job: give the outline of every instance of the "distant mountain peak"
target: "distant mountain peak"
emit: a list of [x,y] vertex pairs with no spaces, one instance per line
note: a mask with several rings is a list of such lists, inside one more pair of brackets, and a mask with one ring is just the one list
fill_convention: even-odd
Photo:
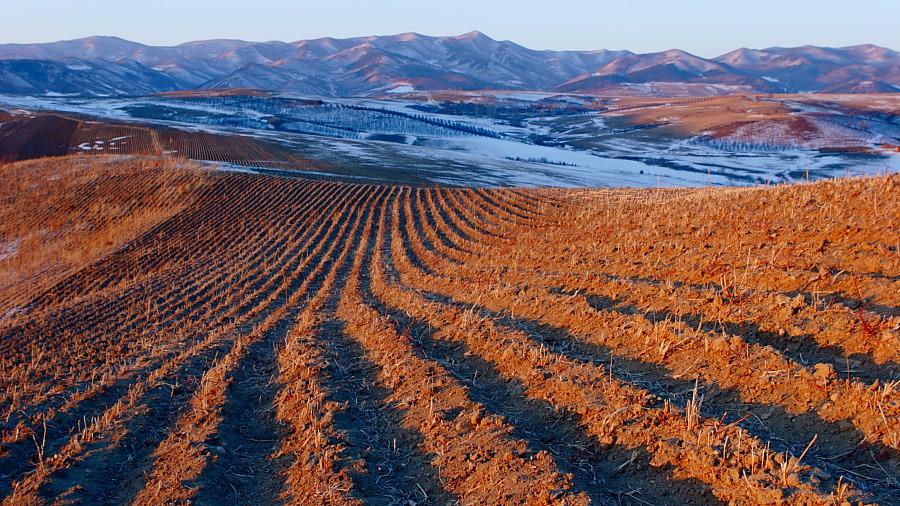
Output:
[[405,42],[414,41],[419,39],[424,36],[420,34],[415,32],[406,32],[404,33],[398,34],[393,37],[396,41],[397,40]]
[[[642,55],[627,51],[535,51],[509,41],[497,41],[477,29],[461,35],[437,37],[410,31],[394,35],[347,38],[324,37],[287,43],[278,41],[260,42],[226,39],[193,41],[173,46],[148,46],[109,35],[43,44],[0,44],[0,60],[32,61],[29,65],[5,65],[0,76],[0,92],[72,92],[72,88],[87,93],[142,93],[149,85],[157,91],[235,86],[312,95],[343,96],[376,94],[401,84],[417,90],[455,89],[468,90],[491,89],[530,90],[587,93],[662,82],[704,86],[710,92],[756,91],[773,92],[900,90],[900,56],[895,50],[867,44],[839,48],[809,47],[755,49],[743,47],[715,58],[703,58],[677,48]],[[64,62],[79,59],[77,74]],[[139,74],[144,83],[129,82]]]
[[116,42],[130,44],[141,44],[136,42],[130,41],[117,36],[99,35],[94,35],[74,40],[88,41],[92,42],[97,41],[101,41]]
[[482,32],[478,30],[474,30],[469,32],[459,35],[453,38],[462,40],[483,39],[487,39],[494,40]]

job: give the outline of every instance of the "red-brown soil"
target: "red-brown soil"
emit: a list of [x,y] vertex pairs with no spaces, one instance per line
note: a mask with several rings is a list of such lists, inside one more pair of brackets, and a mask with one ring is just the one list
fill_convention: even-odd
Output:
[[278,169],[304,169],[321,170],[323,162],[307,159],[273,143],[246,136],[218,134],[128,123],[116,123],[50,114],[38,113],[11,117],[9,121],[0,120],[0,163],[73,154],[88,156],[103,155],[146,155],[170,158],[225,162],[240,165]]
[[78,121],[69,118],[53,115],[38,115],[36,116],[8,116],[0,121],[0,162],[6,162],[51,156],[61,156],[69,153],[69,143],[78,126]]
[[610,123],[630,126],[655,127],[654,134],[662,136],[689,137],[701,135],[737,143],[783,147],[796,146],[850,150],[854,148],[872,148],[864,136],[856,138],[827,121],[819,121],[824,113],[798,110],[797,103],[802,103],[852,115],[896,116],[900,110],[900,97],[895,94],[848,95],[779,95],[744,94],[738,95],[680,98],[618,97],[612,100],[612,106],[603,113]]
[[[1,187],[51,196],[46,205],[4,195],[1,245],[15,244],[0,261],[3,271],[34,254],[63,266],[55,276],[4,292],[0,308],[0,472],[4,504],[76,503],[205,504],[801,504],[898,503],[900,493],[900,256],[898,239],[900,176],[830,181],[806,185],[714,190],[491,190],[362,185],[223,172],[149,158],[99,156],[50,159],[0,166]],[[60,235],[67,244],[96,243],[86,223],[122,223],[120,207],[151,217],[122,227],[115,240],[73,262],[55,259],[53,244],[21,240],[30,234]]]

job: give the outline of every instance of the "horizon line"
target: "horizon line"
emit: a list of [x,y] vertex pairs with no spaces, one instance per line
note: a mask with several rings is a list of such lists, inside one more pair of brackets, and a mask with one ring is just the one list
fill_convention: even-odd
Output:
[[195,39],[173,44],[150,44],[116,35],[105,35],[97,34],[74,38],[40,42],[0,42],[0,46],[7,45],[29,46],[46,45],[70,42],[76,42],[90,39],[101,38],[115,39],[147,47],[160,48],[176,48],[192,44],[208,42],[233,42],[249,44],[263,44],[274,43],[293,44],[327,39],[345,41],[360,39],[392,38],[410,35],[433,39],[459,39],[474,35],[481,35],[495,42],[505,42],[514,44],[529,50],[540,52],[562,52],[585,53],[609,51],[614,52],[623,51],[638,55],[656,54],[671,51],[681,51],[705,59],[713,59],[740,50],[751,50],[762,51],[774,49],[787,49],[810,48],[843,49],[867,46],[876,47],[898,52],[893,48],[868,42],[846,45],[833,46],[829,45],[806,44],[795,46],[771,46],[760,48],[742,46],[713,57],[705,57],[677,47],[661,50],[641,53],[632,51],[626,48],[618,49],[603,48],[579,50],[575,49],[537,49],[529,47],[509,39],[496,39],[480,30],[476,29],[461,34],[453,35],[430,35],[412,31],[388,34],[373,34],[348,37],[339,37],[327,36],[297,39],[291,41],[274,39],[268,40],[250,40],[238,38],[219,37],[206,39]]

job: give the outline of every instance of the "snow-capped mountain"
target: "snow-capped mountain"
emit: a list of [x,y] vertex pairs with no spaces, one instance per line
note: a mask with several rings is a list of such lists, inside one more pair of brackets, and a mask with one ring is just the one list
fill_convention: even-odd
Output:
[[736,85],[759,91],[776,92],[900,92],[900,53],[876,46],[864,45],[841,48],[826,48],[811,46],[757,50],[742,48],[713,59],[704,59],[679,50],[647,54],[633,54],[617,58],[591,73],[579,76],[559,87],[563,91],[598,91],[616,84],[629,83],[670,82],[706,84]]
[[717,62],[728,65],[740,71],[757,76],[791,91],[846,92],[896,92],[900,90],[900,52],[872,45],[860,45],[843,48],[826,48],[811,46],[792,48],[771,48],[763,50],[739,49],[716,58]]
[[343,39],[325,38],[292,42],[251,42],[236,40],[197,41],[169,47],[150,46],[113,37],[96,37],[42,44],[0,44],[0,92],[23,93],[141,94],[182,89],[241,87],[327,96],[373,95],[395,90],[472,90],[491,89],[594,92],[627,84],[668,82],[737,85],[761,91],[900,91],[900,57],[896,51],[875,46],[857,46],[837,49],[808,46],[799,48],[741,49],[710,60],[678,50],[638,55],[627,51],[536,51],[508,41],[497,41],[477,31],[454,37],[434,37],[411,33]]
[[579,92],[600,91],[616,85],[666,82],[716,84],[745,85],[755,89],[768,91],[770,87],[766,81],[735,69],[725,64],[695,56],[684,51],[674,49],[665,52],[642,54],[629,54],[616,58],[605,65],[589,73],[583,74],[559,86],[559,91]]

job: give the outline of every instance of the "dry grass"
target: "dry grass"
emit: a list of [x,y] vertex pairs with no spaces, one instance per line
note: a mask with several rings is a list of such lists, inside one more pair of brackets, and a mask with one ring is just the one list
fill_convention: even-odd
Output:
[[36,289],[45,287],[126,244],[150,228],[173,216],[192,202],[192,195],[203,183],[203,177],[197,166],[180,161],[166,161],[143,159],[124,159],[114,162],[78,158],[58,160],[48,159],[0,167],[0,282],[0,300],[6,306],[22,302],[22,296],[34,295]]
[[790,119],[790,110],[777,101],[764,101],[760,95],[736,95],[732,96],[692,98],[622,98],[617,101],[615,107],[606,114],[613,116],[620,117],[629,123],[638,125],[665,124],[672,124],[671,130],[682,135],[697,135],[704,132],[716,131],[723,132],[734,128],[738,125],[762,120],[781,122]]

